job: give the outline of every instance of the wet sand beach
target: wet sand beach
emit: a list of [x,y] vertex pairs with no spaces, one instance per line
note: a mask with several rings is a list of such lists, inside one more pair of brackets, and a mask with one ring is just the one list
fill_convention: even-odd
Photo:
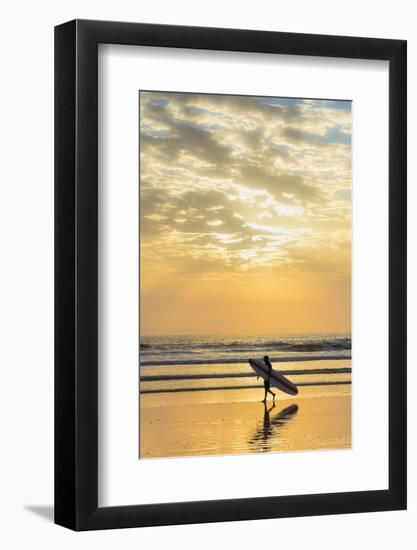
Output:
[[[239,385],[237,389],[216,389],[216,383],[221,388],[226,384],[236,386],[236,380],[219,378],[205,380],[189,378],[171,381],[161,380],[142,382],[140,400],[140,458],[194,456],[329,449],[351,448],[351,405],[350,360],[325,362],[331,373],[323,373],[323,366],[315,361],[308,365],[308,370],[320,370],[321,374],[288,375],[290,379],[299,384],[299,395],[292,397],[278,391],[275,403],[268,400],[266,407],[261,401],[263,397],[263,385],[251,377],[239,379]],[[182,374],[197,372],[189,368],[182,368]],[[294,365],[287,364],[283,370],[294,369]],[[307,363],[296,366],[302,372]],[[241,373],[242,365],[235,367]],[[218,366],[218,374],[223,370]],[[191,391],[180,391],[187,388]]]

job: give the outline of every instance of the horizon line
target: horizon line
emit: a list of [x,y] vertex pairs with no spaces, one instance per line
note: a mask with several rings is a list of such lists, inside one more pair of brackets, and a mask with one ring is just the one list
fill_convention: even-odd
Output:
[[203,336],[210,337],[222,336],[239,337],[273,336],[275,337],[305,335],[336,335],[351,336],[352,332],[336,331],[314,331],[310,332],[306,332],[289,332],[275,333],[269,332],[248,334],[250,333],[170,333],[140,334],[139,338],[156,337],[164,337],[168,336],[177,337],[201,337]]

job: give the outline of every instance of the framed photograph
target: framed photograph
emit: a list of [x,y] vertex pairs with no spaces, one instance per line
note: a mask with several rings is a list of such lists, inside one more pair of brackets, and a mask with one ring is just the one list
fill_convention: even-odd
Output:
[[395,40],[77,20],[55,28],[55,255],[56,261],[55,390],[55,523],[76,530],[84,530],[406,509],[406,41]]

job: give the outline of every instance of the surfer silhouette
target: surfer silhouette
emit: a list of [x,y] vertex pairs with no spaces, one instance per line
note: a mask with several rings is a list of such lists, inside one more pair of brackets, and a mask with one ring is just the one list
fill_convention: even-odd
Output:
[[264,382],[265,396],[263,402],[266,403],[267,399],[267,394],[270,393],[273,397],[273,401],[275,401],[275,393],[272,392],[270,388],[270,380],[272,372],[272,365],[270,361],[268,356],[264,356],[263,360],[265,364],[268,368],[268,377]]

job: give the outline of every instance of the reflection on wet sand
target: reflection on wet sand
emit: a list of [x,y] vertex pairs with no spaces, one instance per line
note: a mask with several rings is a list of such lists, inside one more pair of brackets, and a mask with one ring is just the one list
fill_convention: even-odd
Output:
[[272,450],[272,439],[279,437],[279,430],[298,413],[298,405],[295,404],[285,407],[277,412],[271,417],[271,411],[276,408],[274,401],[273,403],[269,408],[267,403],[264,403],[264,412],[263,421],[249,441],[249,448],[254,451],[259,452],[267,452]]
[[[274,408],[269,401],[266,408],[259,401],[259,390],[247,390],[242,396],[242,390],[215,391],[205,392],[206,402],[201,404],[201,392],[165,394],[142,395],[140,411],[140,458],[216,455],[349,448],[351,444],[351,408],[350,385],[327,389],[330,394],[323,394],[323,388],[302,388],[295,405],[294,399],[280,399]],[[238,401],[246,396],[250,401]]]

